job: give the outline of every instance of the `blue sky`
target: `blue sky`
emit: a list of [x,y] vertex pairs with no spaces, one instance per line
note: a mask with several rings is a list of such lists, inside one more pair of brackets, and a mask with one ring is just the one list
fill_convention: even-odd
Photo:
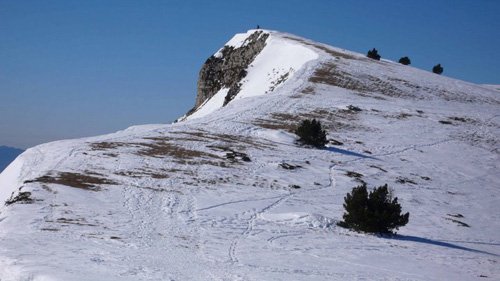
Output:
[[500,1],[493,0],[367,1],[301,0],[273,1],[268,0],[196,1],[118,1],[92,0],[38,1],[0,0],[0,144],[24,148],[52,140],[94,135],[116,131],[137,124],[170,122],[183,114],[194,104],[197,76],[202,63],[236,33],[253,28],[258,24],[264,28],[288,32],[336,46],[364,53],[375,46],[384,58],[396,60],[407,54],[416,68],[429,69],[436,63],[444,65],[444,75],[477,83],[500,84]]

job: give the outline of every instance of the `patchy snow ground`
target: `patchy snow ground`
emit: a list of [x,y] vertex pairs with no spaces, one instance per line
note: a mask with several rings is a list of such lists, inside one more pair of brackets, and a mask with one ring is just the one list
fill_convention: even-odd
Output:
[[[479,280],[498,280],[500,276],[500,178],[499,174],[500,98],[497,91],[390,62],[375,62],[358,54],[323,45],[287,34],[272,32],[285,44],[298,45],[317,56],[296,69],[293,76],[269,94],[234,100],[226,106],[199,118],[170,125],[137,126],[109,135],[44,144],[27,150],[0,175],[0,201],[13,203],[0,207],[0,280],[11,280]],[[404,210],[410,212],[410,222],[393,237],[381,237],[353,232],[336,226],[343,213],[342,205],[345,194],[363,181],[371,187],[387,183],[399,198]],[[321,119],[333,144],[323,150],[296,146],[290,128],[305,117]],[[15,197],[23,192],[31,192],[27,200]],[[284,162],[297,168],[291,170],[280,167]],[[264,62],[272,66],[273,56]]]

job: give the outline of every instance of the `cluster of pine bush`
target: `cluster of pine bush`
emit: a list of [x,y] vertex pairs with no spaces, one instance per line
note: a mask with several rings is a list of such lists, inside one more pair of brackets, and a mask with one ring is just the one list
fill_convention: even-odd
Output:
[[[352,189],[352,191],[346,195],[343,206],[345,210],[342,221],[338,223],[339,226],[359,231],[371,233],[392,233],[400,227],[406,225],[409,220],[409,213],[404,214],[400,213],[402,209],[397,197],[393,197],[393,192],[388,188],[387,184],[376,188],[369,192],[365,183]],[[315,119],[306,119],[301,122],[295,131],[300,144],[317,148],[322,148],[327,144],[326,131],[323,129],[320,121]]]
[[[378,50],[376,48],[372,48],[374,49],[368,51],[367,56],[369,58],[376,60],[380,60],[381,58],[382,57],[378,54]],[[438,74],[442,74],[444,70],[441,64],[437,64],[432,68],[432,72]],[[398,62],[404,65],[410,65],[411,63],[410,57],[406,56],[405,57],[401,57]]]

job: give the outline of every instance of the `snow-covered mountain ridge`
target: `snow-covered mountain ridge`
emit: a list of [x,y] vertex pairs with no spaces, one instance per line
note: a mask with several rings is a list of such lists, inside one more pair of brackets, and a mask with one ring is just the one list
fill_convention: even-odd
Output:
[[[29,149],[16,159],[0,176],[0,202],[7,202],[0,209],[0,280],[474,280],[499,278],[500,232],[500,178],[499,174],[500,98],[497,91],[391,62],[371,60],[362,55],[283,33],[264,30],[265,43],[246,68],[235,95],[224,105],[229,89],[222,87],[212,96],[208,95],[184,121],[169,125],[136,126],[110,135],[49,143]],[[371,187],[387,183],[393,188],[405,211],[410,212],[410,222],[394,237],[380,237],[352,232],[335,226],[343,214],[343,196],[362,181]],[[303,118],[317,118],[326,126],[331,144],[325,149],[314,149],[297,146],[292,130]],[[227,45],[238,49],[256,30],[235,36]]]

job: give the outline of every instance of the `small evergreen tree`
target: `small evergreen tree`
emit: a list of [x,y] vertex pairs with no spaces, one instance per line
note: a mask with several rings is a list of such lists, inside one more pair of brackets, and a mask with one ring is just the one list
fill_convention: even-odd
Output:
[[443,68],[440,64],[438,64],[434,66],[432,70],[432,72],[438,74],[442,74],[444,69]]
[[406,57],[402,57],[399,59],[399,63],[403,64],[404,65],[410,65],[411,63],[411,59],[410,61],[409,57],[405,56]]
[[343,216],[344,221],[339,223],[340,226],[350,228],[359,231],[374,233],[391,233],[396,229],[407,224],[409,219],[409,213],[401,215],[401,206],[398,202],[398,197],[393,198],[388,189],[387,184],[379,187],[368,193],[365,182],[363,185],[353,188],[352,192],[346,195],[344,204],[345,212]]
[[380,60],[381,56],[379,55],[377,50],[374,47],[373,49],[368,51],[367,56],[369,58],[377,60]]
[[303,120],[299,126],[295,131],[296,135],[299,136],[299,140],[302,144],[311,145],[315,147],[323,147],[327,142],[326,136],[326,132],[322,128],[321,123],[315,119],[310,120],[309,119]]

